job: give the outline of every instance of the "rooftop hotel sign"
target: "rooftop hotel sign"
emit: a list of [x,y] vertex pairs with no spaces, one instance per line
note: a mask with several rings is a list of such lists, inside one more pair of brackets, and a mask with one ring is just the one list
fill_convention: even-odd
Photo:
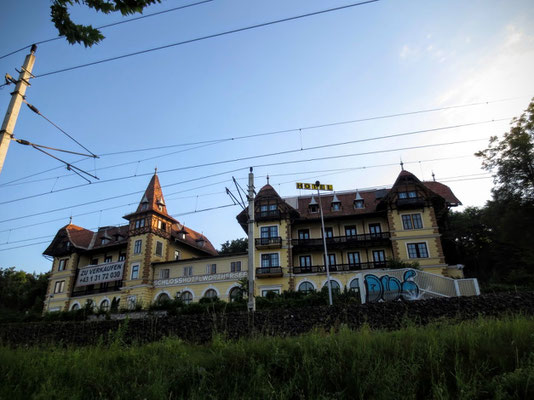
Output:
[[114,262],[88,266],[80,268],[75,286],[77,287],[103,283],[120,280],[122,279],[123,274],[124,260],[119,262]]
[[329,184],[319,184],[319,185],[311,183],[296,183],[296,188],[299,189],[317,190],[317,189],[329,191],[333,191],[333,185]]
[[180,277],[167,279],[162,279],[154,280],[154,286],[158,287],[171,286],[183,284],[198,283],[218,281],[234,280],[238,280],[248,276],[247,271],[241,271],[239,272],[230,272],[214,274],[206,275],[197,275],[184,277]]

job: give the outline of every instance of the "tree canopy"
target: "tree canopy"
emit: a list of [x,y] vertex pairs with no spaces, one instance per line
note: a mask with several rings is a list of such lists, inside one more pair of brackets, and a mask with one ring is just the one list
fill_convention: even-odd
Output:
[[248,248],[248,239],[246,238],[240,238],[230,241],[226,241],[225,243],[221,244],[221,249],[218,254],[226,254],[243,253],[247,252]]
[[68,7],[77,4],[86,6],[98,12],[108,14],[118,12],[124,15],[128,15],[136,13],[142,13],[147,6],[161,2],[161,0],[53,0],[51,7],[51,14],[52,20],[60,35],[65,37],[70,44],[81,43],[87,48],[103,40],[104,36],[98,29],[88,25],[76,24],[71,18]]
[[493,191],[495,198],[510,198],[514,197],[528,202],[534,200],[534,98],[523,114],[512,121],[512,126],[509,132],[500,140],[495,136],[491,137],[489,147],[475,154],[482,158],[483,168],[493,173],[496,186]]
[[22,271],[16,271],[14,267],[4,269],[0,268],[0,307],[1,313],[19,313],[28,312],[41,313],[48,283],[49,274],[32,274]]

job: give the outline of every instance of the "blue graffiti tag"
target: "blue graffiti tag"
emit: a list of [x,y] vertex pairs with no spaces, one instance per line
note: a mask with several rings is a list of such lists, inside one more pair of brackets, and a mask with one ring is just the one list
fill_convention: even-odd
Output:
[[416,300],[419,296],[419,289],[417,285],[413,280],[416,275],[416,271],[412,270],[407,270],[404,274],[402,283],[396,278],[388,275],[384,275],[379,278],[375,275],[371,274],[366,275],[364,279],[366,288],[366,302],[391,301],[397,300],[401,297],[406,300]]

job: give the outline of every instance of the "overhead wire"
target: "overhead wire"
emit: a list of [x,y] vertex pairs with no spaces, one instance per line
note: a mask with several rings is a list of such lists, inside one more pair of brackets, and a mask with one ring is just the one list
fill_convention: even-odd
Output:
[[[510,118],[503,118],[448,126],[442,127],[419,130],[366,138],[340,142],[282,151],[264,154],[260,154],[232,159],[218,161],[169,169],[160,171],[160,174],[193,169],[209,166],[219,165],[254,159],[263,158],[294,153],[341,146],[352,144],[372,141],[406,136],[424,133],[428,133],[446,130],[497,122],[512,119]],[[0,202],[0,204],[6,204],[13,201],[20,201],[75,189],[86,186],[88,184],[82,184],[40,193],[19,198]],[[91,185],[113,182],[151,175],[153,173],[145,173],[113,178],[91,183]],[[361,155],[366,154],[374,154],[374,152],[368,153],[361,153]]]
[[96,65],[113,61],[139,55],[174,47],[201,41],[250,30],[264,27],[300,19],[350,8],[377,2],[380,0],[369,0],[332,8],[331,8],[285,18],[275,20],[240,28],[230,30],[208,35],[169,44],[134,52],[95,61],[44,73],[35,76],[35,78],[39,78],[78,69]]
[[[277,176],[298,175],[313,173],[330,172],[340,170],[347,170],[368,169],[380,167],[384,167],[398,165],[398,163],[388,163],[386,164],[379,164],[339,169],[333,169],[297,172],[280,174],[270,174],[271,177]],[[167,200],[175,200],[198,197],[199,195],[185,196],[181,197],[173,197],[174,195],[208,187],[212,187],[216,185],[226,183],[228,179],[224,180],[174,192],[168,193],[165,196]],[[450,160],[473,157],[473,153],[468,155],[454,156],[428,159],[413,161],[404,161],[404,164],[421,163]],[[39,222],[2,230],[0,230],[0,233],[28,228],[49,223],[66,220],[68,217],[61,217],[55,219]],[[114,209],[128,207],[138,203],[134,202],[130,202],[130,203],[109,207],[73,215],[70,216],[74,218],[98,213],[104,211],[108,211]],[[209,196],[219,194],[225,194],[224,191],[200,194],[201,197]],[[256,178],[262,178],[267,175],[256,175]],[[235,178],[239,180],[249,179],[247,178]]]
[[[184,5],[161,11],[143,15],[112,23],[99,26],[95,28],[99,30],[104,29],[115,26],[132,22],[142,19],[148,18],[159,15],[199,5],[206,3],[212,2],[214,0],[204,0],[198,2]],[[61,35],[56,37],[38,41],[18,49],[10,52],[1,56],[0,57],[2,59],[17,53],[31,47],[33,44],[37,45],[46,43],[58,40],[65,37]]]
[[[456,105],[427,109],[421,109],[413,111],[381,115],[349,120],[305,126],[296,128],[285,129],[225,138],[184,143],[120,151],[99,154],[99,157],[124,154],[135,152],[140,152],[167,149],[173,147],[180,147],[206,144],[207,145],[258,137],[287,133],[301,132],[303,130],[310,130],[342,125],[351,124],[389,118],[442,111],[448,110],[496,103],[515,100],[519,98],[509,98]],[[0,186],[5,186],[15,184],[34,183],[59,178],[57,177],[45,178],[41,180],[36,180],[25,182],[18,182],[62,167],[56,167],[47,170],[22,177],[0,184]],[[107,169],[126,165],[148,160],[152,158],[148,158],[99,168],[99,170]],[[71,162],[74,164],[88,159],[88,157]],[[154,156],[153,158],[163,157],[167,155],[175,154],[177,153],[168,153],[165,155]],[[58,177],[71,176],[67,174]]]
[[[405,150],[436,147],[475,142],[489,139],[489,137],[483,137],[485,138],[472,139],[442,143],[406,147],[395,149],[379,150],[371,152],[349,154],[334,156],[317,157],[304,160],[295,160],[259,165],[254,166],[256,167],[273,166],[277,165],[299,163],[322,160],[352,157],[369,154],[375,154],[383,152],[403,151]],[[136,194],[144,193],[143,189],[142,191],[138,191],[114,196],[102,199],[91,201],[69,206],[27,215],[1,220],[0,223],[8,222],[46,214],[67,209],[74,208],[118,198],[124,197]],[[186,181],[163,186],[164,187],[169,187],[188,182],[226,174],[236,172],[241,170],[248,169],[248,167],[242,167],[236,169],[209,175],[203,177],[191,179]]]
[[[438,181],[441,182],[449,182],[466,181],[483,179],[487,179],[492,177],[472,177],[479,174],[468,174],[466,175],[462,175],[450,177],[443,178]],[[177,217],[187,215],[191,215],[197,213],[216,210],[219,209],[237,206],[239,204],[228,204],[224,205],[216,206],[203,209],[185,212],[171,215],[173,217]],[[39,237],[3,243],[0,243],[0,245],[5,245],[19,243],[32,240],[37,240],[37,239],[54,237],[56,235],[48,235]],[[27,247],[36,245],[40,244],[49,243],[49,241],[45,241],[43,242],[33,243],[31,244],[13,247],[5,249],[0,249],[0,251],[4,251],[11,250],[23,247]],[[373,187],[367,188],[363,188],[360,190],[370,190],[375,189],[378,187],[382,188],[382,187],[386,188],[392,186],[389,184],[387,185],[378,185]],[[280,184],[292,183],[296,182],[294,179],[293,181],[281,182]],[[91,230],[96,230],[100,228],[91,228]],[[120,226],[120,224],[116,224],[112,226]]]

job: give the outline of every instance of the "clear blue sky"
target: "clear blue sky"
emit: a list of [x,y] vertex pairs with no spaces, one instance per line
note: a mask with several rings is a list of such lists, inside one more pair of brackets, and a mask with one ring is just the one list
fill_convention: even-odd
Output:
[[[392,149],[501,135],[509,128],[506,121],[268,157],[213,166],[164,172],[171,169],[218,161],[386,135],[518,116],[534,95],[534,4],[530,1],[384,1],[176,47],[33,80],[27,94],[28,101],[96,154],[225,138],[482,101],[509,100],[486,105],[280,134],[201,147],[187,146],[104,157],[77,164],[104,179],[152,173],[157,166],[169,212],[191,228],[203,232],[218,248],[223,241],[245,236],[234,218],[240,210],[237,206],[199,213],[189,212],[229,204],[224,186],[231,187],[232,174],[245,186],[248,167],[278,162]],[[60,165],[55,161],[30,148],[12,142],[0,179],[0,221],[36,213],[45,214],[0,223],[0,266],[45,273],[51,264],[40,255],[48,242],[73,214],[73,223],[90,229],[124,223],[122,216],[132,211],[142,195],[118,196],[144,190],[150,178],[146,175],[108,183],[98,183],[24,200],[17,199],[86,183],[81,178],[61,168],[27,179],[22,178]],[[60,40],[39,45],[34,71],[36,75],[84,63],[219,32],[351,3],[344,1],[215,0],[210,3],[106,29],[104,42],[89,49]],[[473,143],[397,151],[319,161],[255,168],[257,189],[263,185],[269,173],[272,185],[284,196],[298,195],[294,182],[322,180],[341,190],[391,185],[400,169],[399,165],[376,167],[405,160],[406,168],[422,179],[431,179],[431,172],[449,185],[465,205],[482,206],[490,197],[491,182],[472,153],[487,146],[487,140]],[[49,1],[7,0],[2,3],[0,54],[58,35],[49,19]],[[55,147],[80,150],[46,122],[23,107],[15,131],[16,137]],[[102,16],[76,6],[72,11],[75,20],[97,26],[121,20],[120,15]],[[1,72],[16,76],[26,51],[0,60]],[[183,0],[169,0],[145,10],[149,13],[188,3]],[[0,90],[0,110],[5,113],[12,86]],[[240,168],[235,172],[206,179],[196,178]],[[76,207],[72,206],[115,196],[112,200]],[[354,168],[337,174],[324,170]],[[115,168],[103,168],[125,162],[135,163]],[[445,160],[426,161],[457,156],[467,157]],[[64,156],[72,162],[78,156]]]

